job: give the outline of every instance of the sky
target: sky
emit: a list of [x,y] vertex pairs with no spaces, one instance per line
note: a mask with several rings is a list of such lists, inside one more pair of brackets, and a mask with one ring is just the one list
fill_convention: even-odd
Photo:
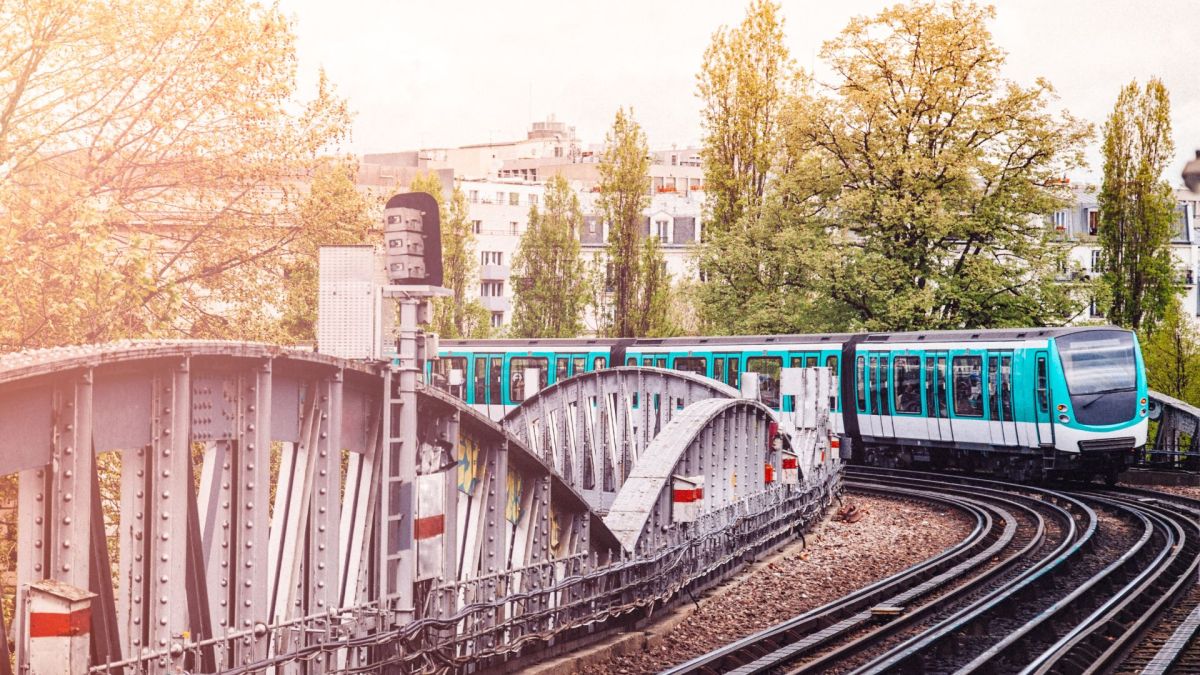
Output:
[[[359,154],[523,139],[530,122],[550,116],[575,127],[584,144],[601,143],[618,107],[631,105],[653,148],[698,145],[702,137],[694,80],[713,32],[723,25],[734,26],[744,17],[746,2],[707,0],[555,0],[438,0],[419,2],[408,0],[279,0],[281,9],[295,20],[301,92],[312,92],[322,67],[356,114],[352,138],[345,150]],[[1200,145],[1200,62],[1188,58],[1200,53],[1200,0],[998,0],[992,28],[994,42],[1009,54],[1003,75],[1025,85],[1044,76],[1059,93],[1057,105],[1095,124],[1096,135],[1087,152],[1089,167],[1071,175],[1073,181],[1098,182],[1100,173],[1099,132],[1123,84],[1158,76],[1170,90],[1176,161],[1165,176],[1176,184],[1182,167]],[[893,3],[874,0],[782,0],[786,43],[799,66],[820,69],[818,53],[823,42],[836,36],[853,16],[873,15]]]

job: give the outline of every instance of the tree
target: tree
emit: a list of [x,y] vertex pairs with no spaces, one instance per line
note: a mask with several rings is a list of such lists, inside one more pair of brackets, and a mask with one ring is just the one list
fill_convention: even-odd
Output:
[[434,298],[432,330],[446,338],[482,338],[490,334],[490,316],[477,298],[468,297],[468,292],[476,277],[475,238],[469,215],[469,206],[465,195],[457,185],[452,191],[448,206],[443,198],[441,181],[434,172],[416,174],[408,187],[411,192],[424,192],[431,195],[437,200],[440,216],[443,271],[443,285],[452,291],[452,296]]
[[379,206],[356,189],[354,178],[357,171],[356,162],[344,160],[317,169],[311,182],[308,196],[301,204],[298,212],[300,231],[291,248],[292,256],[284,266],[284,286],[286,295],[281,322],[282,340],[289,342],[316,340],[319,250],[321,246],[373,243],[378,232]]
[[291,27],[280,10],[240,0],[97,1],[20,0],[0,6],[0,163],[0,339],[0,350],[140,336],[258,337],[278,318],[261,309],[281,303],[280,272],[297,232],[293,185],[315,165],[321,152],[344,136],[350,116],[322,76],[315,99],[305,104],[295,96],[295,45]]
[[1099,237],[1104,268],[1102,283],[1107,287],[1109,302],[1107,316],[1111,322],[1136,329],[1153,329],[1173,303],[1177,289],[1169,244],[1176,219],[1176,200],[1170,184],[1160,178],[1175,152],[1171,138],[1169,93],[1159,79],[1151,79],[1142,91],[1134,81],[1122,88],[1113,110],[1105,124],[1103,141],[1104,173],[1098,200],[1100,210]]
[[653,271],[648,276],[642,263],[645,255],[642,249],[644,213],[649,204],[649,153],[644,133],[629,111],[619,108],[607,136],[599,165],[599,196],[595,205],[610,228],[606,253],[609,284],[612,288],[611,321],[605,332],[616,337],[632,337],[651,320],[643,314],[650,309],[645,299],[654,296],[657,290],[646,285],[662,283],[662,277]]
[[756,214],[766,193],[768,177],[776,166],[778,120],[794,77],[794,66],[784,42],[783,24],[779,6],[769,0],[753,0],[741,25],[731,30],[722,27],[713,36],[697,78],[705,133],[702,152],[709,208],[705,232],[716,235],[732,227],[745,213]]
[[1200,405],[1200,333],[1193,322],[1184,315],[1177,298],[1172,297],[1154,331],[1140,335],[1149,387],[1194,405]]
[[514,288],[514,309],[509,333],[515,337],[577,337],[583,330],[582,314],[588,299],[587,274],[581,256],[578,235],[583,219],[578,197],[563,176],[556,174],[546,184],[543,212],[531,205],[528,228],[522,236],[512,265],[512,281]]
[[874,18],[854,18],[838,37],[824,45],[821,54],[835,76],[829,84],[808,81],[787,110],[785,129],[786,174],[801,168],[825,181],[783,197],[782,208],[799,211],[796,219],[827,223],[836,257],[821,274],[825,282],[814,289],[801,279],[804,291],[826,294],[848,314],[848,328],[887,330],[1054,324],[1073,314],[1080,301],[1056,279],[1065,258],[1065,245],[1053,241],[1045,217],[1066,202],[1057,177],[1082,162],[1081,150],[1091,128],[1064,111],[1048,111],[1054,90],[1043,79],[1028,87],[1000,78],[1005,54],[994,45],[986,24],[995,10],[966,3],[916,2],[887,9]]
[[650,337],[674,336],[677,332],[672,320],[672,285],[671,276],[667,269],[658,236],[648,236],[642,241],[638,262],[639,270],[634,318],[634,335]]

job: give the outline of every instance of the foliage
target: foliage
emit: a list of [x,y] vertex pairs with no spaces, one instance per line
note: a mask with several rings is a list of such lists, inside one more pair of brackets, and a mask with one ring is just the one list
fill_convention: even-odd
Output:
[[668,271],[658,236],[648,236],[643,239],[638,256],[638,279],[636,287],[635,310],[632,315],[634,336],[659,337],[677,335],[678,331],[672,322],[673,305],[671,276]]
[[476,276],[475,237],[469,217],[469,207],[466,196],[458,185],[452,190],[448,206],[443,196],[441,182],[435,172],[417,173],[407,189],[412,192],[424,192],[433,196],[437,200],[440,216],[443,272],[443,286],[452,290],[452,296],[436,298],[433,303],[433,319],[431,330],[446,338],[483,338],[490,334],[490,315],[477,298],[468,296]]
[[1200,332],[1193,321],[1184,314],[1177,298],[1171,298],[1161,319],[1152,332],[1143,332],[1140,336],[1142,350],[1148,382],[1150,388],[1200,407]]
[[657,324],[661,317],[647,314],[665,310],[665,304],[660,299],[663,283],[669,288],[669,277],[651,262],[662,259],[657,245],[644,245],[644,212],[651,200],[648,193],[650,160],[645,134],[631,114],[622,108],[617,111],[613,125],[607,135],[599,166],[599,196],[595,205],[609,227],[608,244],[606,250],[607,270],[605,284],[606,290],[610,288],[611,300],[600,314],[608,317],[603,333],[616,337],[633,337]]
[[285,298],[281,320],[282,338],[289,342],[316,340],[319,247],[329,245],[372,244],[376,237],[380,203],[359,192],[355,186],[356,165],[351,159],[320,167],[314,174],[307,197],[299,207],[299,232],[292,246],[292,255],[284,266]]
[[702,152],[709,208],[705,231],[715,235],[726,230],[748,213],[756,214],[766,193],[768,176],[773,170],[778,146],[776,138],[780,115],[795,75],[794,66],[784,42],[783,21],[777,4],[768,0],[753,0],[741,25],[731,30],[722,27],[713,36],[697,78],[699,96],[703,105],[701,113],[705,135]]
[[[729,283],[733,289],[707,289],[705,315],[712,324],[745,313],[754,326],[800,327],[794,316],[811,313],[813,323],[853,329],[895,330],[1061,323],[1080,304],[1056,278],[1066,258],[1065,244],[1053,241],[1043,218],[1064,203],[1064,195],[1053,187],[1064,170],[1078,164],[1089,127],[1064,112],[1049,111],[1053,89],[1041,79],[1029,88],[1000,78],[1004,55],[994,44],[986,25],[994,11],[964,3],[917,2],[888,8],[875,18],[856,18],[820,52],[835,77],[829,84],[807,81],[785,110],[779,174],[771,213],[760,221],[746,213],[733,242],[726,242],[732,269],[716,270],[716,283]],[[717,248],[706,253],[707,262],[723,258],[727,251]],[[781,283],[791,295],[779,298]]]
[[0,249],[0,348],[12,349],[139,336],[259,337],[273,320],[261,308],[280,304],[278,274],[295,235],[293,185],[308,172],[323,149],[341,138],[348,127],[349,114],[322,76],[315,98],[306,104],[295,97],[295,46],[291,26],[279,9],[240,0],[97,1],[21,0],[0,5]]
[[578,233],[584,221],[578,198],[563,176],[557,174],[546,183],[543,212],[535,206],[530,207],[529,227],[522,236],[512,266],[512,281],[514,288],[514,309],[509,333],[514,337],[575,337],[583,331],[583,314],[588,298],[587,274],[581,259]]
[[1107,316],[1111,322],[1136,329],[1143,328],[1152,330],[1175,300],[1176,286],[1169,244],[1175,219],[1176,200],[1170,184],[1160,178],[1175,152],[1171,136],[1169,93],[1159,79],[1151,79],[1142,91],[1134,81],[1122,88],[1113,110],[1105,124],[1103,141],[1104,175],[1098,199],[1100,210],[1099,237],[1104,268],[1103,280],[1109,301]]

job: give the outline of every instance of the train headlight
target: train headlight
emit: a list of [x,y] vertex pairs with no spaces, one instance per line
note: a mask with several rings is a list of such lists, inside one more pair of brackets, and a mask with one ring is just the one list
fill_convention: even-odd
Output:
[[1066,411],[1067,407],[1065,404],[1058,404],[1057,406],[1057,410],[1061,413]]
[[1065,423],[1069,423],[1070,419],[1068,415],[1064,414],[1060,414],[1059,417],[1060,422]]
[[1147,398],[1143,397],[1140,401],[1141,405],[1145,406],[1147,403]]
[[1142,416],[1146,416],[1148,411],[1147,410],[1146,408],[1142,408],[1141,410],[1141,414]]

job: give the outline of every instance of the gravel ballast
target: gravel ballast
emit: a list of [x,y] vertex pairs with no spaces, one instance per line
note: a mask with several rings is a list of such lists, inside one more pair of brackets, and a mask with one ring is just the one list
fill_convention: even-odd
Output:
[[613,673],[654,673],[824,604],[931,557],[965,538],[973,525],[961,512],[919,502],[848,493],[842,503],[855,505],[862,515],[855,523],[826,519],[807,535],[807,547],[798,541],[739,575],[699,601],[699,606],[686,606],[679,611],[689,614],[658,638],[647,641],[647,649],[591,663],[585,667],[568,667],[570,671],[594,675]]

